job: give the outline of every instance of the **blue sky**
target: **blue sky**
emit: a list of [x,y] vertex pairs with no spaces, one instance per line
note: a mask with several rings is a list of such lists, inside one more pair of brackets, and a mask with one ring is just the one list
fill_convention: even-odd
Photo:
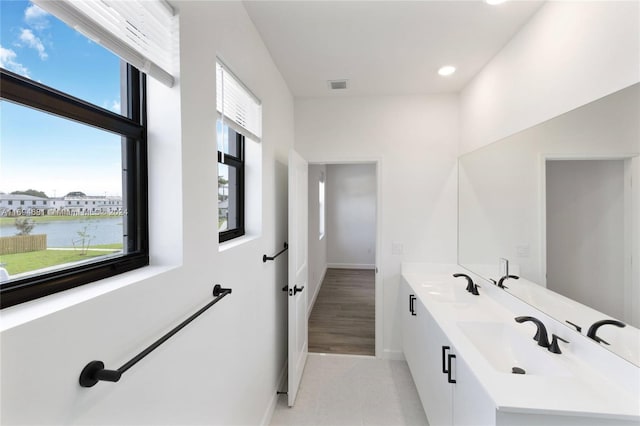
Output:
[[[3,101],[0,104],[0,191],[7,192],[31,188],[43,191],[49,196],[61,196],[72,191],[81,191],[91,195],[121,195],[121,149],[119,136]],[[120,59],[28,1],[14,0],[0,0],[0,65],[4,68],[115,112],[120,112]]]

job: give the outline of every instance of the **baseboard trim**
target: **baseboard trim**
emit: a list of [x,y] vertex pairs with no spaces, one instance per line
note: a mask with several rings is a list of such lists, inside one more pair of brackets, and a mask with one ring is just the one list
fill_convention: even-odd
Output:
[[277,406],[278,396],[277,392],[285,388],[286,383],[288,366],[288,362],[285,362],[284,366],[281,371],[279,377],[277,386],[266,410],[264,414],[260,423],[261,426],[268,426],[270,423],[276,407]]
[[405,359],[403,351],[401,351],[385,349],[383,352],[382,358],[384,359],[393,360],[404,361]]
[[328,263],[326,268],[343,269],[360,269],[371,270],[375,269],[375,265],[373,264],[360,264],[338,263]]
[[328,267],[329,266],[325,265],[323,273],[321,275],[316,287],[316,290],[312,297],[312,298],[308,305],[307,310],[307,320],[309,319],[315,303],[319,294],[323,282],[326,275],[326,274]]

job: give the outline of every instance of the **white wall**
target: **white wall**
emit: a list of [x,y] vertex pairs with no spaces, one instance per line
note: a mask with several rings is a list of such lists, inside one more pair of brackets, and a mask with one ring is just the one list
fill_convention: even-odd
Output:
[[[456,95],[437,95],[432,96],[404,96],[321,99],[295,99],[295,147],[308,161],[322,163],[353,162],[379,160],[378,172],[381,183],[380,202],[383,208],[378,213],[382,231],[378,266],[383,284],[382,309],[383,333],[383,348],[390,357],[401,352],[400,337],[396,315],[396,299],[400,277],[401,260],[456,263],[457,212],[456,159],[458,144],[458,104]],[[402,254],[392,254],[392,242],[402,247]]]
[[461,92],[461,153],[467,152],[542,122],[640,81],[640,3],[636,1],[551,1],[545,3],[529,22],[485,67]]
[[[640,114],[640,83],[632,86],[463,156],[459,159],[459,263],[477,272],[477,265],[497,265],[499,257],[509,258],[518,268],[518,275],[546,286],[543,238],[545,216],[544,211],[544,158],[620,158],[640,154],[640,127],[637,118]],[[632,219],[636,225],[640,217],[636,215]]]
[[[326,222],[325,223],[325,235],[321,240],[319,237],[319,184],[321,173],[325,178],[325,195],[326,193],[326,180],[327,168],[325,165],[309,164],[308,185],[308,210],[309,214],[308,223],[309,229],[308,233],[309,249],[308,269],[309,283],[309,291],[307,292],[308,302],[307,307],[309,315],[312,311],[313,305],[316,299],[327,268],[327,249]],[[325,203],[325,219],[326,217],[326,201]]]
[[[240,2],[180,2],[181,62],[178,85],[171,90],[150,82],[149,94],[150,156],[151,267],[2,311],[0,423],[5,424],[121,424],[186,425],[190,424],[259,425],[274,400],[279,376],[286,361],[286,297],[281,288],[286,282],[286,259],[263,263],[261,257],[279,249],[287,234],[287,151],[293,144],[293,98]],[[218,248],[216,227],[215,54],[219,54],[263,102],[262,193],[262,233],[255,238],[220,253]],[[116,368],[211,299],[211,289],[216,282],[233,289],[231,294],[123,375],[119,383],[100,383],[88,390],[77,385],[80,371],[91,360],[103,360],[108,368]]]
[[342,268],[350,268],[373,269],[375,265],[376,223],[376,195],[377,185],[375,164],[327,165],[326,203],[327,207],[327,262],[329,267]]
[[624,172],[624,160],[595,160],[591,161],[549,161],[546,165],[546,182],[547,288],[593,308],[605,314],[629,323],[631,318],[625,318],[624,306],[625,292],[625,243],[624,202],[625,195]]

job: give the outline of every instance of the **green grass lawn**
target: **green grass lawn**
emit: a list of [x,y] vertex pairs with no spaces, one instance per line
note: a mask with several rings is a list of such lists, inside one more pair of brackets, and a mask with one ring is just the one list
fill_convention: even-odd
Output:
[[121,243],[114,243],[112,244],[108,244],[92,245],[88,248],[95,249],[99,249],[97,248],[106,249],[121,249],[123,248],[123,244]]
[[[75,262],[84,260],[95,257],[111,254],[114,254],[112,250],[98,251],[89,251],[83,256],[80,250],[71,250],[47,250],[23,253],[16,254],[0,255],[0,263],[4,264],[4,267],[10,275],[26,272],[71,262]],[[121,248],[123,245],[113,244],[112,245],[96,246],[91,248]],[[118,247],[104,247],[106,246],[120,246]]]

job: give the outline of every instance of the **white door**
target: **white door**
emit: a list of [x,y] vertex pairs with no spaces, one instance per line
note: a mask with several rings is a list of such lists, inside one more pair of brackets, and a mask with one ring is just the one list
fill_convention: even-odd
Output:
[[305,365],[308,349],[307,318],[307,293],[303,291],[308,288],[308,163],[292,149],[289,154],[288,185],[288,219],[289,252],[288,315],[288,405],[293,407]]

